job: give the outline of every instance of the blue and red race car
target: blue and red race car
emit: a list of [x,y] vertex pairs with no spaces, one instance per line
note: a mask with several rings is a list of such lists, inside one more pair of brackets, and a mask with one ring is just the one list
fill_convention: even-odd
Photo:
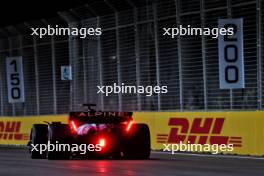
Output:
[[[148,159],[150,155],[150,132],[147,124],[134,123],[132,118],[133,112],[108,112],[96,111],[90,107],[96,104],[83,104],[88,107],[88,110],[81,112],[69,112],[69,124],[63,124],[59,122],[55,122],[44,124],[34,124],[31,130],[30,140],[28,144],[30,153],[32,159],[59,159],[82,158],[102,158],[125,159]],[[76,148],[74,150],[73,146],[83,146],[84,144],[88,146],[88,151],[83,153]],[[40,152],[41,151],[36,148],[40,146],[46,146],[45,150]],[[64,150],[56,148],[61,144]],[[52,150],[49,149],[50,146],[53,146]]]

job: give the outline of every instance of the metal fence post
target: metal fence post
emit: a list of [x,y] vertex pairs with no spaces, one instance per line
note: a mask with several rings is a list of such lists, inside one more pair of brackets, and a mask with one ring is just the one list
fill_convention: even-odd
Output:
[[86,54],[85,50],[85,46],[84,48],[85,42],[85,40],[82,40],[82,54],[83,54],[82,58],[83,62],[82,61],[83,67],[83,81],[84,97],[84,102],[87,103],[88,103],[87,100],[88,102],[87,97],[87,84],[86,80],[87,82],[87,78],[86,74],[87,76],[86,67],[86,57],[87,59],[85,52]]
[[[3,97],[3,80],[4,82],[3,77],[2,73],[3,74],[2,69],[1,68],[0,73],[0,86],[1,84],[0,89],[0,104],[1,104],[0,108],[1,116],[5,115],[4,114],[4,107],[3,109],[4,105],[3,102],[4,104]],[[4,66],[4,64],[2,64],[3,59],[1,59],[0,63],[0,67]]]
[[54,36],[51,36],[51,42],[52,58],[52,69],[53,85],[53,108],[54,114],[57,114],[57,100],[56,85],[56,58],[55,49]]
[[[122,84],[121,72],[120,57],[120,50],[119,35],[118,20],[118,12],[115,12],[115,18],[116,34],[116,51],[117,65],[118,81],[118,85],[121,86]],[[119,111],[122,111],[122,94],[120,93],[119,92],[118,96]]]
[[73,54],[72,47],[73,49],[72,44],[72,37],[69,37],[68,43],[69,51],[69,64],[72,68],[72,74],[73,80],[70,81],[70,94],[69,101],[70,105],[69,106],[69,110],[72,111],[73,109],[73,94],[74,96],[73,91],[73,84],[74,78],[73,73],[74,75],[73,70],[73,66],[72,59],[70,59],[74,56],[72,56]]
[[36,88],[36,107],[37,105],[36,109],[37,115],[40,115],[40,110],[39,95],[39,81],[38,66],[38,56],[37,45],[37,41],[36,36],[33,37],[34,53],[34,62],[35,74],[36,86],[35,84]]
[[[17,36],[19,37],[19,46],[20,54],[23,58],[24,53],[23,55],[23,39],[22,35]],[[23,102],[23,111],[24,117],[27,113],[27,109],[25,108],[26,106],[25,107],[26,102]],[[24,67],[24,64],[23,65]]]
[[[116,39],[116,53],[117,65],[118,81],[118,85],[121,86],[122,84],[121,72],[120,59],[120,45],[119,41],[120,43],[119,36],[119,26],[118,22],[119,20],[118,16],[118,12],[116,8],[107,0],[104,0],[104,1],[110,8],[115,14],[115,23]],[[122,95],[120,92],[118,95],[118,107],[119,111],[122,111]]]
[[[0,98],[1,104],[0,110],[1,112],[1,116],[5,115],[4,114],[3,109],[4,104],[3,106],[3,91],[1,86],[0,89],[0,96],[1,100]],[[0,74],[0,79],[1,81],[0,82],[2,86],[3,84],[1,82],[3,80],[2,77],[2,71]]]
[[[207,94],[207,83],[206,62],[205,50],[206,48],[205,36],[203,35],[201,36],[202,40],[202,53],[203,69],[203,84],[204,82],[203,86],[204,92],[203,91],[204,95],[204,110],[207,110],[208,109]],[[200,3],[200,12],[201,24],[201,28],[204,29],[205,25],[204,8],[204,0],[201,0]]]
[[[103,84],[103,81],[102,66],[101,48],[101,37],[99,34],[97,41],[98,39],[97,44],[97,52],[98,62],[99,78],[100,85],[102,88]],[[100,94],[100,97],[101,109],[104,110],[104,99],[103,94]],[[97,27],[100,27],[100,19],[101,18],[97,17]]]
[[[9,50],[9,55],[11,58],[12,54],[12,49],[11,40],[9,36],[8,40]],[[16,114],[15,109],[15,105],[16,104],[12,103],[12,116],[15,116]]]
[[261,19],[262,21],[261,14],[261,0],[257,0],[257,23],[257,53],[258,75],[257,81],[258,87],[258,109],[262,109],[262,61],[261,63],[262,57],[262,38],[261,31],[262,33],[262,28]]
[[[155,45],[155,51],[156,67],[156,77],[157,85],[160,86],[160,69],[159,64],[160,66],[159,61],[159,49],[158,32],[158,27],[157,12],[157,8],[156,1],[153,5],[154,21],[154,29]],[[158,111],[162,110],[161,109],[160,94],[157,94],[158,102],[157,101],[158,105]]]
[[[79,42],[77,37],[75,36],[70,36],[69,39],[69,63],[72,69],[72,79],[70,83],[70,110],[72,111],[80,108],[79,104],[77,103],[84,103],[78,101],[79,99],[77,92],[79,87],[78,86],[78,63],[77,59],[79,59],[79,52],[78,50],[79,46]],[[78,27],[78,22],[76,21],[68,23],[69,28]]]
[[[139,47],[139,37],[138,33],[139,34],[137,22],[137,11],[136,7],[133,8],[134,18],[134,31],[135,49],[136,65],[136,81],[137,87],[140,86],[141,81],[140,76],[140,64]],[[140,111],[141,111],[141,97],[140,93],[137,93],[137,110]]]
[[[227,14],[228,18],[232,18],[232,13],[231,4],[231,0],[227,0]],[[234,90],[230,89],[230,108],[232,111],[233,107],[233,91]]]
[[[177,43],[178,49],[177,47],[178,59],[179,76],[179,86],[180,92],[179,90],[180,94],[180,109],[182,112],[184,107],[183,102],[184,104],[183,99],[183,89],[182,72],[182,64],[181,60],[182,62],[181,47],[181,39],[179,35],[177,37]],[[180,26],[180,12],[179,1],[177,0],[175,0],[176,12],[176,18],[177,28],[181,27]]]

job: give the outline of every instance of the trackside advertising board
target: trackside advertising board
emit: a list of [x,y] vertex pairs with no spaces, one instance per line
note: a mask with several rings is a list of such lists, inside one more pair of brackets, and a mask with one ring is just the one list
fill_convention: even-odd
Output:
[[[226,154],[228,153],[232,154],[249,155],[264,156],[264,130],[263,126],[264,122],[263,115],[264,117],[264,111],[257,111],[253,112],[134,112],[134,122],[147,123],[149,126],[151,134],[151,147],[155,150],[164,150],[164,144],[176,144],[181,142],[184,143],[203,144],[233,144],[233,151],[229,152],[221,152]],[[43,121],[68,123],[68,119],[67,115],[62,115],[58,116],[46,116],[24,117],[0,117],[0,144],[17,145],[26,145],[28,141],[32,124],[37,123],[45,123]]]
[[159,150],[164,150],[164,144],[186,143],[197,144],[226,144],[224,145],[233,144],[233,152],[222,152],[225,153],[264,156],[264,126],[263,128],[264,120],[264,111],[258,111],[254,112],[138,112],[134,114],[134,119],[138,122],[146,123],[149,125],[151,133],[151,141],[152,149]]
[[51,122],[57,122],[68,123],[68,119],[66,115],[62,115],[60,116],[44,116],[24,117],[0,117],[0,144],[4,144],[9,145],[13,144],[16,145],[26,145],[29,139],[31,128],[33,124],[40,123],[44,124],[44,121]]

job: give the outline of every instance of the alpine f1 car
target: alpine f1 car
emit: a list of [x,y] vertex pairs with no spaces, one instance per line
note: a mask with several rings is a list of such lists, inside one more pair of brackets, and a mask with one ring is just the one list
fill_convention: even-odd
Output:
[[[59,122],[55,122],[44,124],[34,124],[31,129],[30,140],[28,144],[30,154],[32,159],[68,159],[77,157],[82,158],[97,158],[130,159],[148,159],[150,155],[150,132],[147,125],[133,122],[132,116],[133,112],[107,112],[97,111],[91,108],[94,104],[83,104],[88,107],[88,110],[81,112],[69,112],[69,124],[63,124]],[[84,155],[80,151],[64,150],[46,150],[42,152],[38,150],[32,150],[32,146],[55,144],[66,144],[70,145],[75,144],[79,145],[84,144],[96,146],[94,151],[87,151]],[[96,150],[98,146],[100,150]]]

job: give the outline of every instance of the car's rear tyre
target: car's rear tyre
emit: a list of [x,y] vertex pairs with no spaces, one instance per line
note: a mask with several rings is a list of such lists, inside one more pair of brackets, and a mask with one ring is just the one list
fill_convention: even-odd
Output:
[[[51,160],[58,159],[69,159],[70,157],[71,151],[70,153],[71,145],[70,147],[71,137],[71,131],[69,125],[65,124],[50,124],[48,130],[48,140],[50,144],[50,147],[53,146],[49,152],[48,150],[47,157],[47,158]],[[63,149],[62,144],[65,146],[67,145],[68,146]],[[58,148],[55,147],[58,146],[60,145],[62,146]],[[58,151],[59,149],[60,148],[61,151]],[[62,150],[66,149],[63,152]]]
[[125,139],[125,143],[123,151],[122,151],[125,158],[128,159],[149,159],[150,155],[150,149],[151,151],[150,144],[150,132],[148,126],[145,124],[133,124],[133,127],[131,127],[131,134]]
[[[35,146],[42,144],[47,144],[48,136],[48,125],[42,124],[34,124],[31,130],[31,134],[30,138],[31,140],[29,144],[31,145],[32,144]],[[29,146],[30,150],[31,158],[34,159],[45,159],[47,154],[45,150],[42,154],[40,154],[40,151],[36,151],[35,149],[32,151],[31,152],[32,146]]]

